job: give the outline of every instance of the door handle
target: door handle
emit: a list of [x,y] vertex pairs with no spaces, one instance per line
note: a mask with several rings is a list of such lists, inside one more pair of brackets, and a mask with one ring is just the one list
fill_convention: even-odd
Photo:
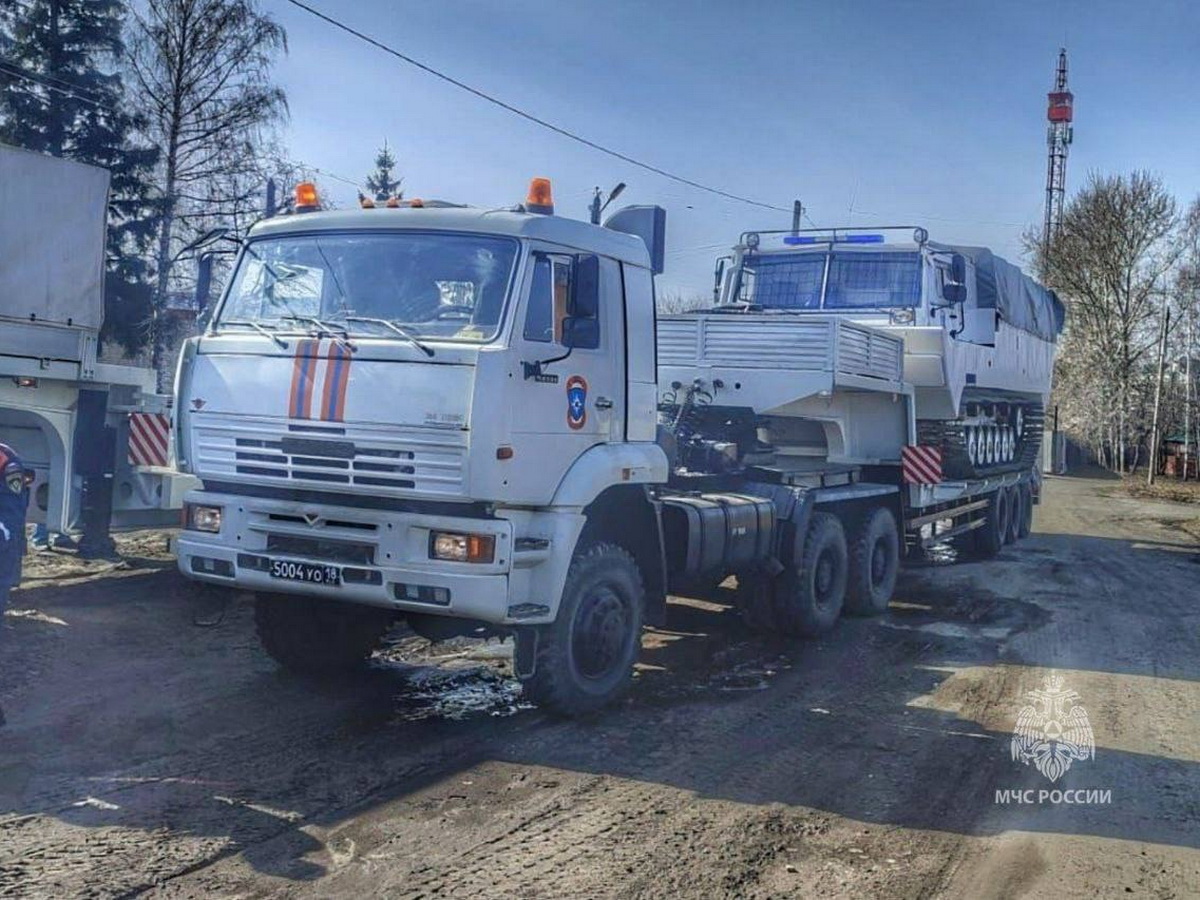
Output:
[[602,396],[598,396],[594,402],[595,408],[602,410],[607,410],[613,408],[613,402],[612,400]]

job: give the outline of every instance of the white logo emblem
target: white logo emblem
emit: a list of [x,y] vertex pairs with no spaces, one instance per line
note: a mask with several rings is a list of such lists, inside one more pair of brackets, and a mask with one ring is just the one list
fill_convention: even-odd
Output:
[[315,528],[325,524],[323,519],[318,513],[304,512],[303,517],[304,521],[311,527]]
[[1028,692],[1031,703],[1020,710],[1011,743],[1012,759],[1027,765],[1031,763],[1053,783],[1066,773],[1073,761],[1093,759],[1095,754],[1095,740],[1086,710],[1076,702],[1079,696],[1075,691],[1064,688],[1063,678],[1055,672],[1046,677],[1042,689]]

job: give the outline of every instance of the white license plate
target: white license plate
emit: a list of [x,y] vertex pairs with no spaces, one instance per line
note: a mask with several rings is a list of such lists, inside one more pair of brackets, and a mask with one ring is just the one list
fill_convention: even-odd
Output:
[[274,559],[270,561],[269,574],[274,578],[313,584],[332,585],[341,585],[341,571],[339,567],[330,565],[321,565],[285,560]]

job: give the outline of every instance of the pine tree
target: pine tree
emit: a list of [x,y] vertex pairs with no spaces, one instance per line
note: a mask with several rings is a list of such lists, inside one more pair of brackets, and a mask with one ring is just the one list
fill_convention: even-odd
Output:
[[149,179],[159,156],[155,148],[136,145],[130,138],[142,124],[125,101],[119,61],[124,51],[121,36],[126,9],[122,0],[0,0],[0,41],[4,47],[0,65],[0,141],[36,151],[104,167],[111,171],[104,335],[134,351],[144,343],[150,308],[145,253],[153,236],[158,212],[150,195]]
[[393,179],[392,174],[397,162],[390,150],[386,140],[375,159],[376,170],[367,177],[366,186],[375,196],[376,201],[383,202],[392,197],[399,199],[403,197],[403,192],[399,190],[403,178]]

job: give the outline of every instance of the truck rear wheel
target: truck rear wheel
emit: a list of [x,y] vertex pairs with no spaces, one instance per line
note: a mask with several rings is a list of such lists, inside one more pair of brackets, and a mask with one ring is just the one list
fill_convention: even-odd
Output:
[[330,675],[356,668],[367,660],[391,625],[393,618],[387,611],[335,601],[292,595],[261,593],[255,597],[255,622],[258,638],[265,651],[284,668],[300,674],[313,675]]
[[1021,515],[1017,533],[1019,538],[1028,537],[1031,532],[1033,511],[1033,499],[1032,490],[1028,482],[1022,482],[1018,488],[1021,498]]
[[1007,488],[1009,500],[1009,525],[1006,536],[1005,543],[1015,543],[1020,536],[1021,524],[1024,518],[1024,497],[1019,484]]
[[849,550],[849,576],[845,602],[845,612],[855,615],[872,616],[886,612],[897,581],[899,566],[899,537],[895,518],[889,509],[881,507],[864,517],[853,537]]
[[1008,529],[1009,515],[1008,493],[1003,487],[993,493],[984,516],[984,525],[974,530],[975,539],[973,549],[976,556],[982,558],[991,558],[996,556],[1002,547]]
[[570,566],[556,622],[539,631],[535,672],[523,683],[526,694],[540,706],[565,717],[591,713],[612,702],[628,688],[640,646],[644,609],[644,587],[639,569],[629,552],[611,543],[599,543],[577,552]]
[[780,575],[775,585],[775,618],[780,631],[791,636],[814,637],[827,633],[835,624],[844,606],[848,577],[848,553],[844,529],[836,515],[816,511],[810,520],[801,557],[797,564]]

